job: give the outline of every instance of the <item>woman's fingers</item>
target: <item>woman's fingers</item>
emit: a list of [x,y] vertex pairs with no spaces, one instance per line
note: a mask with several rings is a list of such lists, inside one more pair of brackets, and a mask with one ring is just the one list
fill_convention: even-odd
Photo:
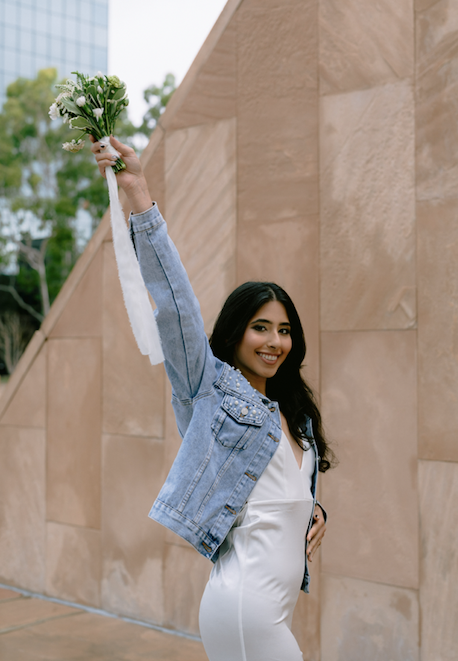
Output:
[[316,505],[314,515],[314,522],[307,536],[308,547],[307,548],[307,558],[311,561],[316,551],[319,547],[326,531],[326,524],[321,509]]

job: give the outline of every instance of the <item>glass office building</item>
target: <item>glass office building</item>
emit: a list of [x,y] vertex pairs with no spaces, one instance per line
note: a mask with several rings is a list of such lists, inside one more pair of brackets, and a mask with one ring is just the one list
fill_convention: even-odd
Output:
[[6,99],[6,87],[20,76],[32,79],[41,68],[56,67],[60,78],[69,77],[71,71],[78,70],[85,73],[107,72],[108,38],[108,0],[0,0],[0,109]]

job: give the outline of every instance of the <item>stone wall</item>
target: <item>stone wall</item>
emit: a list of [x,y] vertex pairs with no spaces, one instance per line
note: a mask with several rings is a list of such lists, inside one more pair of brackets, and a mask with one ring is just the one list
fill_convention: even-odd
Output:
[[[325,424],[341,464],[321,479],[321,496],[331,517],[321,557],[313,563],[311,595],[300,595],[293,626],[307,661],[453,661],[457,652],[458,514],[455,506],[458,492],[458,135],[455,107],[458,82],[458,8],[449,0],[230,0],[164,115],[142,157],[152,196],[161,207],[200,301],[206,329],[210,330],[222,302],[234,286],[248,279],[273,279],[290,291],[302,317],[308,343],[307,376],[320,393]],[[179,445],[163,366],[152,368],[135,346],[123,306],[106,216],[29,346],[0,401],[0,581],[192,633],[198,632],[198,605],[211,565],[174,535],[146,518]]]

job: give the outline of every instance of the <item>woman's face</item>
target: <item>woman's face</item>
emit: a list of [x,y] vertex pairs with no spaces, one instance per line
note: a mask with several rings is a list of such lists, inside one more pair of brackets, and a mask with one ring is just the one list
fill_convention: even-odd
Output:
[[235,345],[233,360],[234,367],[238,368],[254,388],[265,395],[266,379],[273,377],[290,352],[292,346],[291,327],[286,311],[282,303],[275,301],[271,301],[262,306],[248,324],[242,339]]

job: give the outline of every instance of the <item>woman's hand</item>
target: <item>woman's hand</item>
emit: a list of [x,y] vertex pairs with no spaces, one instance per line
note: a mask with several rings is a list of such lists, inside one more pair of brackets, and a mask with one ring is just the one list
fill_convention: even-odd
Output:
[[[126,169],[119,172],[116,176],[117,183],[125,192],[128,198],[133,213],[140,213],[151,207],[151,198],[141,164],[133,149],[125,145],[112,136],[110,138],[111,145],[121,154],[122,159],[126,165]],[[116,156],[109,153],[105,147],[95,140],[94,136],[90,136],[92,144],[91,149],[95,156],[99,170],[103,177],[106,178],[105,168],[114,164],[117,158]]]
[[308,545],[307,552],[307,557],[310,562],[321,543],[326,531],[326,525],[323,513],[319,505],[315,505],[314,516],[314,522],[307,536]]

